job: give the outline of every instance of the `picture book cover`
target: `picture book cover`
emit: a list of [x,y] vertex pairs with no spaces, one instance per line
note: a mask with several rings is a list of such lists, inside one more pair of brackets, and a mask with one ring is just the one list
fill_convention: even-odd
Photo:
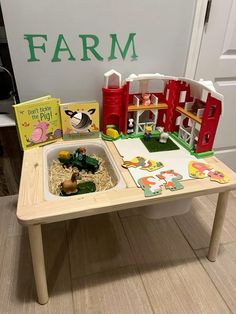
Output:
[[62,129],[63,135],[63,139],[66,140],[78,138],[93,138],[99,136],[99,106],[98,102],[94,101],[89,101],[91,102],[71,103],[61,104],[60,107],[61,113]]
[[17,104],[13,106],[15,114],[19,138],[23,150],[29,149],[33,147],[41,146],[54,141],[62,137],[61,123],[60,114],[60,99],[54,98],[49,97],[51,96],[46,96],[40,98]]

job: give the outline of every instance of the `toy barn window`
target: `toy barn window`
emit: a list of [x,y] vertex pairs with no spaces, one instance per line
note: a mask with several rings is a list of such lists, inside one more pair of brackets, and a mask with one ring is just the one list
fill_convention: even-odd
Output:
[[210,118],[215,116],[216,110],[216,106],[215,105],[211,105],[209,109],[208,116]]
[[210,139],[210,134],[209,133],[205,133],[203,137],[203,144],[208,144],[208,143]]

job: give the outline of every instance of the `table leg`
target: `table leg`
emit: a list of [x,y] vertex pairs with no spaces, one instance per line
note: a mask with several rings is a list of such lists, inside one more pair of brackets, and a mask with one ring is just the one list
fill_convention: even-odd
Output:
[[41,304],[46,304],[48,301],[48,293],[46,277],[44,258],[43,246],[42,237],[41,226],[40,224],[38,225],[34,225],[28,226],[28,229],[30,244],[32,259],[34,274],[37,294],[38,298],[38,302]]
[[210,244],[207,258],[212,262],[216,261],[216,259],[218,252],[220,244],[220,240],[224,221],[227,207],[229,191],[219,193],[216,209],[214,221],[212,231],[210,242]]

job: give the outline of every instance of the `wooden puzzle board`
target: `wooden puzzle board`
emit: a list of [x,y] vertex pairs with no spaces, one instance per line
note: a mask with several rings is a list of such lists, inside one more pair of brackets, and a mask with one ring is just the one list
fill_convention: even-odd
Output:
[[129,171],[137,185],[139,187],[138,181],[140,178],[151,175],[154,175],[163,171],[172,169],[183,176],[183,180],[192,180],[188,173],[188,167],[189,161],[193,160],[197,160],[204,163],[204,159],[198,159],[192,155],[185,149],[174,140],[172,140],[175,144],[179,146],[179,150],[166,151],[150,153],[142,142],[139,138],[130,139],[124,140],[121,139],[114,141],[115,146],[123,160],[129,160],[137,156],[140,156],[148,159],[152,159],[163,163],[165,166],[157,170],[151,172],[142,170],[138,168],[128,168]]

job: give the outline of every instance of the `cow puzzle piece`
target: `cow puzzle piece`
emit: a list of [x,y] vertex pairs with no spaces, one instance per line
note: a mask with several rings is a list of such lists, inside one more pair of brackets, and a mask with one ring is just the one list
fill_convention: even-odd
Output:
[[177,173],[173,171],[175,170],[166,170],[168,171],[164,171],[159,174],[155,176],[153,176],[143,177],[138,180],[138,182],[140,186],[144,191],[145,198],[146,197],[148,197],[161,194],[163,186],[171,191],[176,191],[184,188],[182,184],[178,181],[182,179],[182,175],[181,175]]
[[143,189],[145,197],[148,197],[161,194],[162,190],[162,187],[164,183],[164,181],[160,179],[155,176],[149,176],[147,177],[143,177],[138,180],[138,182],[141,188]]
[[154,171],[159,169],[163,167],[163,164],[160,162],[153,160],[147,159],[143,157],[139,156],[137,156],[128,161],[124,161],[122,165],[122,167],[127,168],[132,168],[130,167],[136,168],[140,167],[141,170]]
[[165,180],[165,185],[164,183],[165,188],[171,190],[169,191],[174,191],[179,190],[184,188],[182,184],[178,181],[181,180],[182,180],[183,176],[178,173],[174,172],[174,170],[166,170],[168,171],[163,171],[158,175],[156,176],[159,178]]
[[193,178],[199,178],[201,179],[207,177],[207,176],[210,177],[210,180],[213,181],[223,184],[229,182],[229,177],[224,173],[222,171],[216,170],[210,165],[208,164],[196,161],[190,161],[188,166],[189,176]]

